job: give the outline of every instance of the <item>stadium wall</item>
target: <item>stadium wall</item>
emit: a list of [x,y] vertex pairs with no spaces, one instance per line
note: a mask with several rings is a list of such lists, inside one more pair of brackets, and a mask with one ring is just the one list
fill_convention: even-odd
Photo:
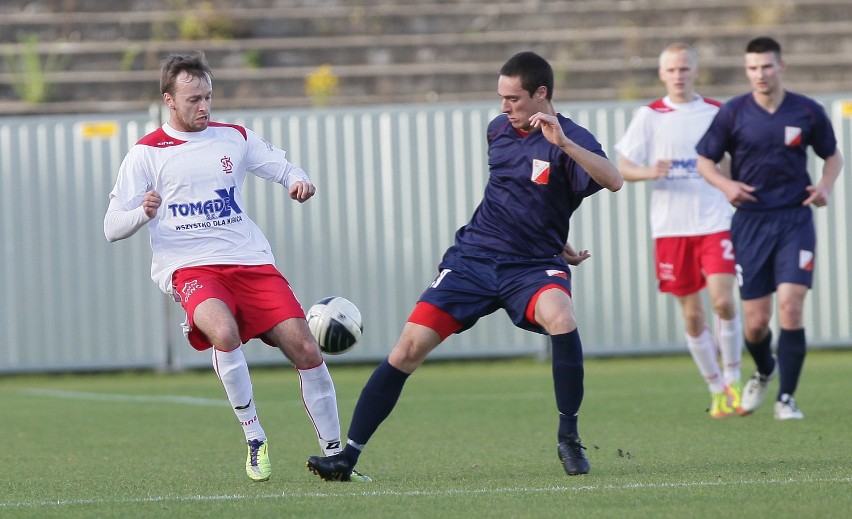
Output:
[[[485,129],[498,104],[487,103],[293,111],[217,112],[216,120],[246,125],[288,152],[289,159],[305,168],[319,187],[316,198],[303,205],[290,201],[282,188],[251,177],[246,183],[248,210],[272,243],[277,262],[305,306],[326,295],[343,295],[359,305],[366,322],[362,344],[345,356],[330,358],[330,362],[374,362],[387,355],[422,288],[436,275],[440,256],[475,208],[487,180]],[[0,314],[0,372],[77,371],[148,368],[175,369],[209,366],[209,354],[190,349],[181,332],[182,310],[149,281],[150,253],[146,231],[112,245],[103,237],[102,220],[119,165],[130,145],[159,125],[163,114],[154,106],[149,113],[101,116],[0,117],[0,173],[2,252]],[[647,217],[649,188],[637,182],[614,194],[603,192],[586,201],[575,215],[570,239],[576,246],[592,250],[592,258],[574,270],[574,294],[587,356],[684,352],[681,319],[674,299],[656,294]],[[810,344],[822,347],[848,346],[852,341],[849,270],[852,193],[844,176],[838,182],[830,207],[816,211],[818,242],[815,289],[807,299],[805,314]],[[460,358],[541,355],[547,351],[546,338],[516,330],[500,311],[463,334],[451,337],[430,358]],[[612,159],[614,142],[622,134],[638,102],[599,102],[559,106],[562,112],[595,133]],[[852,156],[852,103],[839,96],[819,97],[831,114],[847,164]],[[254,340],[246,353],[252,363],[284,363],[280,353]],[[811,172],[820,167],[812,156]]]

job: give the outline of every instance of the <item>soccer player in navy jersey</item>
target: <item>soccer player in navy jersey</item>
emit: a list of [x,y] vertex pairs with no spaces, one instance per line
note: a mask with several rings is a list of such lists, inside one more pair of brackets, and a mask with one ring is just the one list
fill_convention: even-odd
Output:
[[552,371],[558,412],[557,450],[564,469],[569,475],[584,474],[590,470],[578,433],[577,416],[583,396],[583,354],[572,303],[569,264],[578,264],[589,256],[588,251],[575,252],[567,242],[570,216],[585,198],[604,188],[617,192],[624,180],[591,133],[553,109],[553,70],[546,60],[531,52],[522,52],[509,59],[500,70],[497,88],[503,114],[491,121],[487,129],[489,178],[482,201],[469,222],[457,231],[454,245],[448,249],[438,267],[439,274],[423,292],[390,354],[376,369],[361,392],[349,429],[347,445],[340,454],[325,457],[311,456],[307,463],[308,469],[325,480],[350,481],[353,469],[367,442],[394,407],[406,381],[433,349],[453,333],[460,333],[474,325],[479,318],[503,308],[517,327],[550,336],[552,347]]
[[[753,89],[750,93],[734,98],[724,104],[697,146],[699,172],[712,184],[721,190],[736,208],[731,227],[743,308],[745,344],[756,364],[756,371],[744,386],[741,406],[747,414],[760,407],[766,395],[769,381],[779,375],[779,386],[773,416],[779,420],[802,419],[803,415],[794,398],[806,354],[806,340],[802,314],[806,293],[812,285],[816,236],[810,205],[821,207],[828,204],[831,192],[844,164],[829,118],[821,105],[806,96],[785,90],[781,85],[785,67],[779,43],[772,38],[760,37],[748,42],[745,53],[745,71]],[[809,146],[824,160],[821,179],[813,186],[807,168],[807,150]],[[777,294],[779,333],[776,356],[772,354],[770,320],[772,316],[773,293]],[[723,176],[715,166],[725,152],[731,155],[731,177]]]

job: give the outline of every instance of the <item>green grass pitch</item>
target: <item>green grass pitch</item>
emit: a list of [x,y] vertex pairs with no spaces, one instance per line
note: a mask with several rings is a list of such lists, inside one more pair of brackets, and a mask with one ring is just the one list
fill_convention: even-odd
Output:
[[[803,421],[775,422],[770,403],[778,382],[772,383],[769,401],[751,416],[712,421],[705,412],[710,396],[688,355],[586,360],[586,395],[580,415],[580,431],[593,468],[587,476],[567,477],[556,456],[556,416],[549,364],[532,359],[466,362],[427,362],[408,382],[396,410],[372,439],[357,468],[375,479],[371,485],[322,482],[305,469],[305,458],[319,450],[300,398],[296,373],[289,367],[253,369],[253,382],[261,420],[270,440],[273,475],[267,483],[252,483],[244,474],[245,449],[241,431],[212,370],[178,374],[132,373],[81,375],[25,375],[0,377],[0,518],[174,517],[449,518],[650,517],[724,517],[817,518],[850,517],[852,501],[852,350],[810,351],[796,398],[806,417]],[[337,389],[344,433],[360,390],[372,370],[372,366],[331,366]],[[753,367],[746,355],[742,374],[747,377]]]

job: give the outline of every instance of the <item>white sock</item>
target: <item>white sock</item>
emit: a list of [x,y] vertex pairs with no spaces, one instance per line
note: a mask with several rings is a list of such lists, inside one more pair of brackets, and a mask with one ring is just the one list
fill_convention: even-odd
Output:
[[244,355],[240,346],[233,350],[228,352],[213,349],[213,362],[214,368],[224,388],[230,403],[243,429],[247,441],[254,439],[266,440],[266,436],[259,422],[253,396],[253,390],[248,368]]
[[724,320],[715,315],[717,334],[723,367],[725,384],[729,385],[741,379],[741,369],[743,342],[741,327],[739,316],[735,316],[733,320]]
[[714,340],[709,330],[706,327],[698,337],[693,337],[687,333],[685,335],[688,348],[694,361],[712,393],[717,393],[724,390],[724,383],[717,358],[717,348]]
[[342,449],[340,434],[340,428],[335,390],[331,376],[324,362],[317,367],[304,370],[297,370],[300,378],[300,385],[304,404],[309,417],[313,424],[316,431],[320,446],[325,455],[329,456],[339,453]]

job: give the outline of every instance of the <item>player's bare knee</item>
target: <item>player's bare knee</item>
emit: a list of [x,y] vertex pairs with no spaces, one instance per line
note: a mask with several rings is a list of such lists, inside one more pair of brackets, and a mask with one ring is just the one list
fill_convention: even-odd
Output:
[[750,342],[760,342],[765,337],[769,330],[769,319],[766,320],[754,321],[744,324],[743,331],[746,339]]
[[728,321],[736,317],[736,307],[732,297],[725,296],[713,298],[711,302],[714,313],[721,318]]
[[425,345],[419,343],[411,338],[402,337],[394,347],[389,355],[389,361],[395,367],[407,373],[411,373],[420,366],[425,359],[431,349]]
[[550,320],[545,323],[539,323],[549,335],[555,335],[573,332],[577,327],[576,320],[571,316],[563,316],[559,318]]
[[226,325],[218,325],[209,330],[202,330],[205,334],[210,342],[212,344],[218,349],[222,351],[232,351],[241,345],[241,341],[237,331]]
[[684,320],[687,330],[691,335],[696,336],[705,328],[705,315],[703,309],[699,307],[684,307],[683,314]]
[[307,369],[319,365],[323,360],[322,355],[316,342],[312,340],[304,340],[278,345],[277,346],[297,369]]
[[778,314],[779,321],[784,327],[791,328],[801,327],[797,324],[802,322],[803,310],[803,303],[793,298],[788,299],[781,299],[779,302],[779,309]]

